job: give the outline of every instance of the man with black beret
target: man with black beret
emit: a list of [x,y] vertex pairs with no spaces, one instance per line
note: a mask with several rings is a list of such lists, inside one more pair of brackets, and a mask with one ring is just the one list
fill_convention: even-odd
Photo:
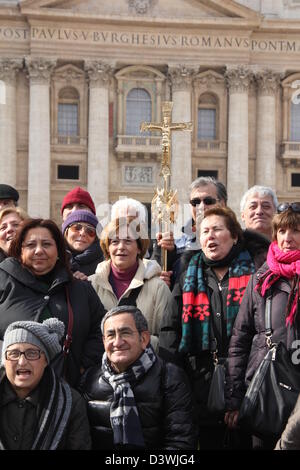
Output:
[[19,198],[19,194],[17,190],[11,186],[6,184],[0,184],[0,210],[10,206],[17,206],[17,202]]

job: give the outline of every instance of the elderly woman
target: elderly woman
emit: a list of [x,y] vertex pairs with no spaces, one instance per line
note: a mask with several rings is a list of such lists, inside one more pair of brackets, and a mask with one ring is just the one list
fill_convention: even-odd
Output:
[[[70,259],[71,269],[75,277],[81,278],[85,278],[90,275],[95,273],[96,268],[99,262],[103,261],[103,256],[96,230],[102,229],[96,216],[89,211],[83,210],[76,210],[69,214],[62,226],[62,230],[65,240],[68,252],[70,253]],[[81,276],[82,273],[86,276]]]
[[76,385],[83,370],[100,362],[103,352],[100,326],[104,310],[99,298],[89,282],[75,279],[69,269],[63,236],[55,223],[51,220],[37,219],[28,219],[22,225],[11,245],[9,252],[10,257],[3,261],[0,266],[0,337],[2,341],[5,330],[11,322],[22,320],[32,320],[40,322],[49,317],[56,317],[64,323],[66,332],[72,340],[66,362],[66,377],[70,385]]
[[[234,213],[229,207],[216,207],[206,210],[200,228],[200,240],[202,249],[192,255],[186,271],[182,272],[172,294],[177,304],[177,311],[174,310],[172,318],[165,317],[160,336],[160,355],[167,359],[176,361],[186,369],[190,380],[198,410],[199,440],[200,449],[222,449],[226,428],[223,422],[223,415],[209,413],[207,406],[208,395],[214,366],[213,356],[216,351],[219,358],[226,358],[233,325],[246,287],[251,275],[255,271],[254,262],[249,253],[244,247],[243,233]],[[245,446],[247,442],[240,442],[240,446]]]
[[[252,277],[248,285],[235,323],[229,348],[226,398],[227,412],[224,421],[233,429],[237,424],[239,409],[248,386],[256,370],[262,361],[267,351],[265,335],[265,305],[267,295],[271,294],[272,341],[276,344],[280,341],[285,344],[288,350],[292,350],[294,340],[299,338],[300,330],[299,319],[297,315],[298,308],[300,264],[300,203],[282,203],[278,207],[272,222],[272,242],[269,248],[266,262]],[[254,448],[274,448],[277,439],[267,439],[261,440],[254,438]]]
[[152,346],[156,347],[158,343],[158,338],[162,316],[168,313],[171,309],[171,294],[169,288],[159,277],[161,269],[156,261],[145,260],[144,256],[149,245],[149,241],[146,229],[135,217],[116,218],[104,228],[101,235],[101,247],[106,260],[99,264],[94,275],[88,277],[107,311],[118,305],[135,305],[141,310],[148,322]]
[[12,241],[16,234],[17,230],[22,222],[29,217],[24,210],[19,207],[15,207],[11,206],[13,207],[8,207],[0,211],[0,262],[8,256],[8,252]]

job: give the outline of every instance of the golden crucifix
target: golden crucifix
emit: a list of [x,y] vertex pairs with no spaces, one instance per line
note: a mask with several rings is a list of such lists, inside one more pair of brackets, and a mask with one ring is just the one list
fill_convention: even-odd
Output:
[[[152,123],[142,122],[140,128],[141,132],[150,131],[160,131],[162,135],[162,153],[161,170],[160,174],[164,180],[164,185],[163,189],[157,188],[151,206],[152,215],[153,219],[159,223],[159,231],[170,232],[170,223],[174,223],[178,209],[177,190],[170,189],[169,184],[169,178],[171,174],[171,131],[186,130],[192,131],[192,122],[182,123],[171,123],[173,102],[168,101],[162,102],[162,108],[163,122],[159,123]],[[167,271],[167,251],[162,249],[162,259],[163,270]]]

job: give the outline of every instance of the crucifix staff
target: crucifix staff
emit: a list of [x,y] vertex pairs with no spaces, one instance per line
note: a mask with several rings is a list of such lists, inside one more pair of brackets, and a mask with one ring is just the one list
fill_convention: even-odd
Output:
[[[160,131],[162,135],[162,155],[160,176],[162,176],[164,181],[161,189],[157,188],[153,200],[152,198],[151,208],[153,220],[159,223],[160,232],[161,231],[169,232],[170,223],[174,223],[175,221],[178,208],[177,191],[170,188],[169,179],[171,175],[171,132],[181,130],[187,130],[192,131],[192,122],[182,123],[171,123],[173,102],[168,101],[162,102],[162,108],[163,122],[159,123],[146,122],[142,122],[140,128],[141,132],[150,131]],[[162,265],[164,271],[167,271],[167,253],[166,249],[162,248]]]

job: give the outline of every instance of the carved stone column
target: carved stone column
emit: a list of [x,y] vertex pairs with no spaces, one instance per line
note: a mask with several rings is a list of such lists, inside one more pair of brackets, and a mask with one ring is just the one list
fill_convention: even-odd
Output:
[[229,91],[229,114],[228,137],[228,154],[227,177],[228,204],[236,213],[239,218],[240,212],[239,206],[241,198],[243,194],[248,188],[248,91],[250,83],[253,79],[253,75],[251,71],[241,66],[227,69],[225,75]]
[[96,208],[100,204],[109,202],[109,84],[112,71],[112,67],[108,64],[98,61],[92,61],[85,64],[89,79],[89,113],[88,148],[88,189],[95,203]]
[[[192,180],[192,132],[186,131],[172,132],[172,135],[171,187],[177,190],[179,203],[186,204],[188,200],[189,192],[189,186]],[[184,66],[180,66],[175,68],[170,68],[169,73],[171,82],[173,107],[172,118],[172,122],[188,122],[192,120],[191,109],[191,86],[194,73],[194,69],[189,69]]]
[[280,79],[280,75],[268,70],[256,73],[256,80],[258,85],[257,112],[257,145],[256,168],[256,184],[269,186],[275,189],[276,187],[276,104],[276,93]]
[[27,58],[26,63],[28,70],[30,81],[30,100],[29,123],[29,150],[28,173],[28,212],[30,216],[35,217],[39,216],[45,218],[50,217],[50,156],[50,78],[52,71],[55,67],[56,61],[39,58]]
[[16,185],[16,73],[22,66],[22,60],[4,58],[0,60],[0,79],[3,83],[0,104],[0,159],[1,179],[3,183],[9,184],[15,187]]

